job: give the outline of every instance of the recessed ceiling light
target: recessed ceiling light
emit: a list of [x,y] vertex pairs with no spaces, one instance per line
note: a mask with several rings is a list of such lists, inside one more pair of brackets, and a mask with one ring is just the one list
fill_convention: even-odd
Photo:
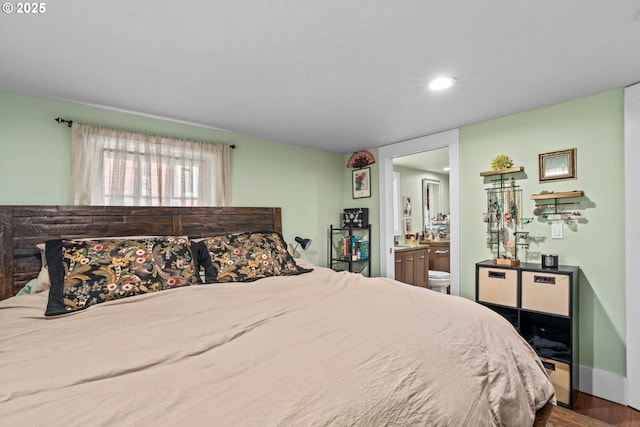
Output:
[[446,166],[448,167],[444,167],[443,170],[445,171],[449,171],[450,169],[450,167]]
[[429,82],[428,87],[431,90],[442,90],[447,89],[451,87],[456,83],[456,79],[451,77],[439,77]]

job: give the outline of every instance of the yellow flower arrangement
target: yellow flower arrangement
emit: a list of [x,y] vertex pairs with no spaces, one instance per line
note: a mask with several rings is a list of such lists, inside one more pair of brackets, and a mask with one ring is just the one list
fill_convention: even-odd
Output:
[[497,170],[495,171],[507,169],[512,166],[513,162],[512,161],[508,156],[504,155],[499,155],[494,159],[492,160],[491,165],[492,170]]

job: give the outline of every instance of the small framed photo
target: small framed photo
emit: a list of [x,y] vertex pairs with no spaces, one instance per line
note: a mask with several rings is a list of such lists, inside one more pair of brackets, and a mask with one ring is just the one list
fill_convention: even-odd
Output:
[[412,234],[412,218],[410,217],[405,217],[404,220],[404,233],[405,235],[410,234]]
[[411,197],[403,196],[403,217],[411,217],[412,215],[412,204]]
[[576,148],[570,149],[540,154],[539,155],[539,182],[566,179],[576,179]]
[[352,171],[352,193],[354,199],[361,198],[371,197],[371,175],[370,168],[366,168],[356,169]]

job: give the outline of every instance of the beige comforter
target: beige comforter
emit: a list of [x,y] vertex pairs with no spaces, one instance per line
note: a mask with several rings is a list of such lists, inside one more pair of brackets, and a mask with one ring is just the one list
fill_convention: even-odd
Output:
[[382,278],[365,278],[359,275],[316,267],[314,272],[298,276],[269,278],[246,284],[215,284],[164,291],[94,306],[82,312],[55,318],[44,318],[47,293],[15,297],[0,303],[0,424],[8,426],[386,426],[532,426],[536,410],[553,398],[553,389],[536,355],[503,318],[473,302]]

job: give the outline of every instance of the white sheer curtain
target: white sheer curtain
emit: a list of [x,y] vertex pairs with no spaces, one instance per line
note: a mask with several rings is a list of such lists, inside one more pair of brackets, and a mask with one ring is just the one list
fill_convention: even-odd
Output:
[[70,203],[78,205],[171,206],[228,206],[230,199],[230,171],[229,146],[204,142],[191,141],[106,128],[74,122],[72,126],[71,153],[72,176],[71,180]]

